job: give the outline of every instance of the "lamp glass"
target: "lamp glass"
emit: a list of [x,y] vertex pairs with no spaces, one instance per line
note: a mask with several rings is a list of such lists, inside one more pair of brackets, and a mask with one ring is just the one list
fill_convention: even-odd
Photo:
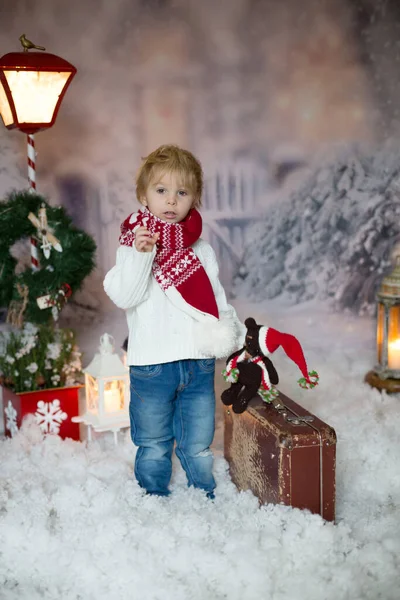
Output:
[[13,118],[12,114],[6,94],[2,83],[0,81],[0,114],[2,118],[3,122],[6,127],[13,123]]
[[105,413],[117,412],[124,409],[124,391],[125,385],[122,380],[113,380],[105,383],[104,390],[104,409]]
[[70,72],[33,71],[5,70],[4,73],[12,95],[19,123],[50,123],[53,117],[54,111],[61,93],[67,81],[70,76]]
[[388,369],[400,370],[400,305],[394,305],[389,310],[389,316],[388,339]]
[[97,413],[98,408],[98,404],[99,392],[97,379],[86,373],[85,378],[86,398],[87,406],[87,410],[93,413]]

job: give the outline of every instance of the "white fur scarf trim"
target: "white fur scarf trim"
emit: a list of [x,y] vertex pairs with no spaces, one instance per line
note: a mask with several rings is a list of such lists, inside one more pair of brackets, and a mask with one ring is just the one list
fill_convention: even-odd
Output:
[[222,313],[218,321],[212,321],[208,318],[208,322],[200,322],[198,321],[193,324],[195,338],[198,351],[206,356],[216,358],[223,358],[231,354],[236,351],[242,341],[242,337],[238,322],[234,317],[226,316]]

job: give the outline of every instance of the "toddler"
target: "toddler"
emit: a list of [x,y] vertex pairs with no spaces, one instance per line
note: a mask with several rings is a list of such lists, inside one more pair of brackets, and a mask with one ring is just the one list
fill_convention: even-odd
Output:
[[187,477],[188,485],[204,490],[209,498],[214,498],[213,456],[210,447],[214,434],[215,397],[214,390],[215,359],[228,355],[242,345],[244,330],[233,308],[228,303],[218,276],[218,267],[214,251],[208,243],[201,239],[202,221],[199,211],[203,185],[202,167],[197,159],[188,151],[173,145],[163,145],[144,159],[136,178],[136,194],[141,207],[122,223],[116,264],[107,274],[104,281],[105,291],[117,306],[126,311],[129,335],[127,356],[131,383],[130,416],[132,440],[138,448],[135,461],[135,475],[140,486],[149,494],[168,496],[171,475],[173,446]]

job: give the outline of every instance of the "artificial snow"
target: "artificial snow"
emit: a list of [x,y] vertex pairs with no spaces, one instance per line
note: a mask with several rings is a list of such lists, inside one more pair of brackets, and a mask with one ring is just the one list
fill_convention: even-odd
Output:
[[[379,393],[363,383],[364,374],[374,363],[374,335],[372,319],[330,314],[322,306],[304,305],[292,309],[270,304],[238,307],[241,318],[253,315],[259,322],[294,334],[300,339],[310,368],[318,370],[321,384],[310,392],[297,387],[298,369],[279,349],[272,357],[281,379],[280,389],[311,410],[335,428],[337,435],[337,524],[324,522],[319,516],[288,507],[269,505],[259,507],[257,499],[249,492],[239,493],[231,481],[222,453],[223,431],[221,403],[218,398],[215,449],[216,500],[209,502],[201,491],[187,488],[184,474],[176,461],[169,499],[145,496],[133,478],[134,448],[127,432],[120,434],[118,447],[106,434],[89,444],[44,435],[32,419],[14,438],[0,442],[0,599],[5,600],[103,600],[252,600],[264,598],[271,600],[397,600],[400,596],[400,435],[400,398]],[[223,383],[217,373],[218,394]]]

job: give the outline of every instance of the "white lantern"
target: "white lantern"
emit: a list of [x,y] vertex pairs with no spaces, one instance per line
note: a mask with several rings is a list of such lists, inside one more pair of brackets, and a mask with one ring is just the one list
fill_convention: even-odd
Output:
[[99,351],[88,366],[83,371],[85,375],[86,409],[84,415],[72,418],[76,422],[81,422],[88,426],[89,440],[91,426],[96,431],[113,431],[116,439],[116,434],[121,428],[129,427],[129,370],[114,351],[113,337],[106,333],[100,339]]

